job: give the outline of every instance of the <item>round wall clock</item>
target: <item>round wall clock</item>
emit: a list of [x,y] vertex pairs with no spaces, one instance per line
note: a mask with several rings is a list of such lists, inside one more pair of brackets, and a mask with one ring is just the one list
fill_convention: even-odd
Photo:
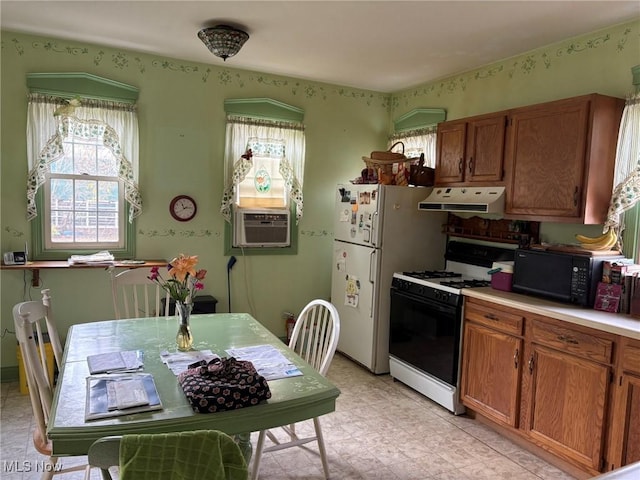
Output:
[[193,198],[186,195],[178,195],[171,200],[169,209],[172,216],[175,220],[184,222],[192,219],[195,215],[197,211],[197,205]]

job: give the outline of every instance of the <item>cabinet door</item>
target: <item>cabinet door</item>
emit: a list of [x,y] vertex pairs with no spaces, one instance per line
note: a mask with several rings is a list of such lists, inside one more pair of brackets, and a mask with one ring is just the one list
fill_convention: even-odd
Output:
[[503,165],[506,119],[506,114],[492,117],[469,121],[467,129],[466,164],[465,181],[477,182],[482,181],[490,182],[503,181]]
[[520,369],[522,350],[522,340],[514,336],[499,332],[471,322],[466,322],[464,330],[461,381],[461,399],[463,404],[471,409],[479,412],[496,421],[513,427],[517,426],[520,380]]
[[557,102],[552,105],[519,109],[511,113],[507,145],[506,162],[508,166],[508,175],[505,213],[512,215],[534,215],[556,217],[580,217],[582,210],[582,201],[589,112],[589,100],[583,98]]
[[628,374],[622,375],[622,398],[621,409],[618,413],[615,421],[622,421],[624,426],[618,431],[621,436],[622,443],[621,460],[619,467],[640,461],[640,377]]
[[621,342],[620,368],[615,387],[615,404],[611,420],[610,432],[611,446],[609,457],[610,469],[621,467],[635,462],[640,461],[640,341],[624,337]]
[[464,178],[464,167],[466,126],[466,122],[439,123],[437,135],[437,155],[435,173],[435,185],[443,184],[462,182]]
[[527,369],[529,374],[527,393],[523,408],[528,410],[524,416],[522,428],[527,432],[530,438],[559,455],[591,469],[594,473],[600,471],[603,459],[603,445],[605,421],[610,378],[610,367],[538,345],[532,344]]

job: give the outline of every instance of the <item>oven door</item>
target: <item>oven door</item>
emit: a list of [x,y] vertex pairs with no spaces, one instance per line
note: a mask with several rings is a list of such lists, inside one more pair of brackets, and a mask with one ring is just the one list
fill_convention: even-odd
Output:
[[454,387],[457,385],[461,325],[461,305],[453,306],[443,304],[392,288],[391,293],[390,322],[390,343],[389,347],[390,355]]

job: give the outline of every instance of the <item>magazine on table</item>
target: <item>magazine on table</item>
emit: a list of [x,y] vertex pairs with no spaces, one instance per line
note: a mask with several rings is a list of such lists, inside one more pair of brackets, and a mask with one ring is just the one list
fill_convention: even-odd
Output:
[[134,371],[143,367],[142,355],[142,351],[135,350],[129,351],[122,351],[97,354],[88,356],[87,361],[90,373],[95,374],[117,372],[129,372]]
[[163,409],[162,405],[152,374],[143,373],[125,374],[93,375],[86,378],[86,398],[85,421]]

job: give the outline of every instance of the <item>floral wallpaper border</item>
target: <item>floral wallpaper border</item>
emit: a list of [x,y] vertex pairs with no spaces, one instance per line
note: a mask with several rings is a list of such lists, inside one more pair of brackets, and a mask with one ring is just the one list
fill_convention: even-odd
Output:
[[529,75],[539,68],[549,69],[553,67],[554,62],[564,57],[580,54],[607,46],[613,45],[616,53],[621,53],[632,40],[639,41],[640,33],[637,26],[630,26],[615,34],[611,33],[599,32],[584,37],[580,40],[572,39],[545,48],[534,50],[521,56],[497,63],[437,82],[420,86],[394,95],[391,102],[393,110],[401,105],[408,106],[411,101],[419,97],[435,95],[437,97],[454,94],[464,91],[471,82],[481,81],[502,75],[507,75],[510,80],[519,75]]
[[301,80],[221,67],[192,64],[176,60],[108,49],[97,46],[80,46],[64,43],[60,40],[23,41],[17,36],[1,42],[2,51],[11,46],[18,56],[27,55],[29,51],[44,51],[53,55],[67,55],[85,58],[95,66],[104,66],[109,62],[113,68],[123,70],[134,69],[140,74],[144,74],[150,69],[160,69],[168,72],[185,75],[198,75],[203,83],[216,82],[220,85],[231,85],[245,88],[249,83],[290,90],[291,95],[326,100],[335,96],[364,102],[367,106],[378,105],[388,110],[409,104],[410,100],[434,94],[438,97],[464,92],[471,82],[486,80],[501,75],[507,75],[509,79],[522,75],[530,75],[539,68],[550,69],[561,58],[612,45],[617,53],[622,52],[630,42],[639,38],[638,25],[634,23],[619,32],[609,33],[603,31],[575,39],[570,39],[542,49],[535,50],[512,59],[497,63],[437,82],[427,84],[395,94],[389,94]]
[[173,73],[188,75],[198,75],[203,83],[214,82],[224,86],[231,85],[243,88],[251,83],[276,88],[288,89],[292,95],[318,99],[326,101],[331,97],[342,97],[364,102],[368,106],[378,105],[388,110],[390,106],[391,94],[356,89],[340,86],[307,81],[227,68],[182,62],[178,60],[154,57],[148,54],[144,57],[132,52],[114,51],[95,46],[77,46],[66,44],[61,40],[24,41],[16,36],[7,41],[2,40],[1,45],[2,50],[12,47],[16,54],[20,56],[26,55],[31,51],[44,51],[53,55],[66,55],[85,58],[95,66],[104,66],[109,63],[114,68],[121,70],[135,69],[139,74],[145,74],[150,69],[158,69]]

